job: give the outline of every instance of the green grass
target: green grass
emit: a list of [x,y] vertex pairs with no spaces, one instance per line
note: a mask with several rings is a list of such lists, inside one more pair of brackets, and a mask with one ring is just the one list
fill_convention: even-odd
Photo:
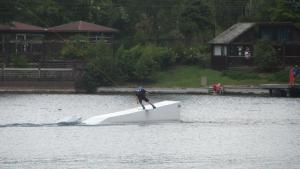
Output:
[[[201,77],[206,76],[208,80],[208,85],[218,82],[222,83],[224,85],[257,85],[267,83],[279,83],[280,81],[273,78],[273,74],[258,74],[255,76],[253,76],[253,72],[250,76],[248,72],[239,72],[237,73],[231,72],[228,74],[213,70],[200,68],[196,66],[177,66],[165,71],[159,72],[155,75],[155,82],[149,84],[145,84],[145,86],[152,87],[201,87]],[[242,77],[237,78],[237,76],[245,76],[245,78],[240,78]]]

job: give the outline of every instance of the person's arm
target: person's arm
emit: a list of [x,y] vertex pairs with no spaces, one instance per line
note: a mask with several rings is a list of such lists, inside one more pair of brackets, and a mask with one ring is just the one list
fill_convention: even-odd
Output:
[[150,92],[146,90],[145,89],[145,94],[151,94],[151,92]]
[[136,92],[135,96],[137,104],[139,103],[139,101],[137,93]]

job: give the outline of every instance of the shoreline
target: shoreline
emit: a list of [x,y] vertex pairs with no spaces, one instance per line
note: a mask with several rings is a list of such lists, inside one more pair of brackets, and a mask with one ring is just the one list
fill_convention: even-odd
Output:
[[[186,94],[205,95],[214,95],[209,92],[209,87],[189,88],[154,88],[148,87],[150,88],[146,88],[147,91],[154,94]],[[229,87],[225,86],[224,89],[224,94],[222,95],[242,95],[263,96],[267,96],[269,95],[269,91],[258,87],[251,87],[231,86]],[[125,94],[134,93],[136,89],[137,88],[119,87],[100,87],[97,89],[97,93],[101,93],[112,94],[117,93],[121,94]]]
[[[90,94],[83,91],[79,91],[72,87],[46,86],[15,87],[5,86],[0,86],[0,94]],[[150,87],[145,89],[153,94],[184,94],[207,95],[213,95],[209,91],[209,87],[189,88],[160,88],[154,87],[152,88]],[[268,90],[253,86],[249,87],[245,86],[226,86],[225,84],[224,91],[224,95],[238,95],[261,96],[268,96],[269,92]],[[130,94],[134,93],[136,88],[130,87],[98,87],[96,93],[90,93],[93,94]]]

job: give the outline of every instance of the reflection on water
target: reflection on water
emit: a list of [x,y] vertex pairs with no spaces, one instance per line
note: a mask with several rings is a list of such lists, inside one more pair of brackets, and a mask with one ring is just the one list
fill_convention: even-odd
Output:
[[[194,95],[151,95],[150,99],[155,102],[163,100],[178,100],[182,102],[181,123],[142,124],[100,126],[89,127],[85,126],[56,126],[52,124],[67,116],[76,115],[81,116],[85,119],[91,116],[113,112],[138,106],[134,97],[127,95],[14,95],[0,95],[0,125],[13,125],[0,128],[0,168],[125,168],[129,169],[152,168],[280,168],[300,168],[300,99],[256,97],[202,96]],[[18,128],[13,124],[20,124]]]

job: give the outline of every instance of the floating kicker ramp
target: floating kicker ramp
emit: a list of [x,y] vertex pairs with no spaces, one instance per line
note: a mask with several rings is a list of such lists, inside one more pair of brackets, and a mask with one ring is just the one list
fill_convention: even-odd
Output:
[[80,124],[87,125],[91,125],[112,124],[137,123],[144,122],[161,122],[180,121],[180,108],[181,106],[179,101],[164,101],[156,103],[155,102],[156,109],[153,109],[151,105],[145,105],[146,109],[144,111],[141,106],[136,108],[126,110],[107,114],[92,117],[87,119],[81,122],[83,123]]

